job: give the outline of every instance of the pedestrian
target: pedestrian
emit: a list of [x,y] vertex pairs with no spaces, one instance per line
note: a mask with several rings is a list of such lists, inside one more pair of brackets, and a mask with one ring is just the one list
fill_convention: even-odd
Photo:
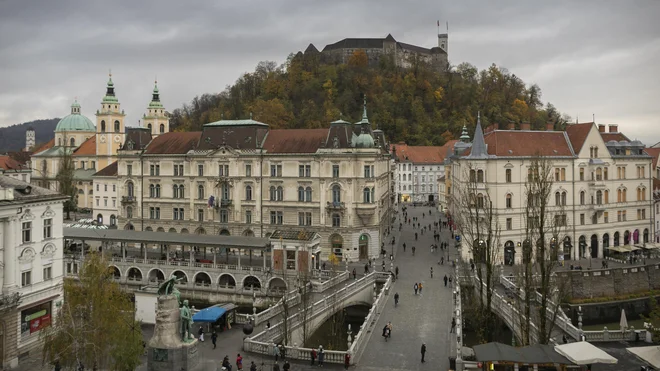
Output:
[[451,321],[451,326],[450,333],[454,333],[455,332],[456,324],[456,320],[454,316]]
[[424,342],[421,347],[421,362],[424,363],[425,361],[424,357],[425,357],[426,350],[426,346]]
[[250,371],[257,371],[257,365],[253,362],[255,361],[252,361],[250,367]]
[[406,243],[403,243],[403,250],[405,253],[406,249]]
[[393,254],[391,254],[389,255],[390,261],[393,261]]
[[414,289],[415,295],[417,295],[418,289],[419,288],[418,283],[415,283],[414,285]]
[[356,277],[357,273],[356,274],[356,269],[354,268],[352,272],[352,273],[355,281]]
[[217,335],[215,331],[213,331],[211,338],[213,346],[213,349],[216,349]]
[[237,354],[236,362],[237,368],[237,370],[242,370],[243,364],[242,365],[243,360],[242,356],[239,354]]
[[283,365],[283,371],[289,371],[291,366],[290,365],[288,361],[285,361]]
[[227,370],[231,371],[232,367],[230,363],[229,364],[229,359],[227,355],[223,358],[222,365],[222,367],[226,368]]
[[447,275],[445,275],[443,279],[444,283],[444,286],[447,287],[448,279]]
[[398,280],[399,269],[397,265],[395,268],[395,278],[397,278]]
[[415,254],[415,250],[416,250],[415,246],[412,246],[412,253],[413,257]]
[[385,263],[383,259],[382,264],[382,270],[384,273],[385,269]]
[[433,267],[431,267],[430,270],[430,275],[432,279],[433,277]]
[[280,371],[280,368],[278,363],[275,363],[273,366],[273,371]]
[[364,267],[365,275],[368,274],[369,268],[368,262],[367,264],[366,262]]
[[204,342],[204,335],[203,326],[200,326],[199,329],[198,334],[199,336],[199,340],[202,342]]
[[474,272],[475,268],[475,264],[473,263],[471,263],[471,271]]
[[311,365],[313,366],[317,357],[316,349],[311,349],[310,355],[311,359]]
[[273,353],[275,357],[275,362],[278,362],[280,355],[280,351],[278,346],[274,344],[273,343],[274,347]]
[[421,282],[420,282],[418,287],[419,289],[419,294],[423,293],[422,292],[423,287]]
[[61,367],[60,362],[59,360],[56,360],[54,366],[54,371],[61,371]]
[[271,325],[268,319],[266,325],[266,326],[269,330],[271,326]]
[[344,362],[344,366],[346,370],[349,368],[350,364],[350,352],[347,352],[345,355]]
[[452,287],[452,277],[450,274],[449,279],[449,287]]
[[281,359],[284,361],[286,358],[286,348],[282,345],[278,346],[280,347],[280,351]]
[[318,357],[319,367],[323,367],[324,357],[324,351],[322,346],[319,346]]
[[326,262],[323,262],[322,265],[322,270],[326,270]]

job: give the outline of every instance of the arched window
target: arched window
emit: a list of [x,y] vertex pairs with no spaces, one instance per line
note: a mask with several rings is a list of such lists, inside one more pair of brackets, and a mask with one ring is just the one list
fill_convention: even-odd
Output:
[[134,195],[134,184],[132,182],[128,182],[127,185],[127,192],[128,197],[133,197]]
[[115,132],[119,132],[121,131],[120,126],[120,121],[116,120],[114,123],[114,130]]
[[126,215],[128,219],[133,218],[133,210],[131,206],[128,206],[126,209]]
[[70,146],[75,147],[75,138],[70,138]]
[[476,171],[474,170],[470,170],[469,175],[469,181],[472,182],[476,182]]
[[269,190],[269,194],[270,198],[271,201],[275,201],[277,199],[276,188],[273,186],[271,186]]
[[101,132],[105,132],[106,130],[106,124],[104,120],[102,120],[101,123]]
[[197,198],[200,199],[200,200],[205,198],[205,190],[203,185],[201,184],[199,184],[198,187],[198,193]]
[[115,226],[116,224],[116,217],[113,213],[111,216],[110,214],[110,224],[111,226]]
[[312,188],[308,186],[305,190],[305,201],[308,202],[312,202]]
[[252,200],[252,187],[249,185],[248,184],[245,188],[245,199],[249,201]]
[[603,171],[603,176],[604,180],[608,180],[608,169],[606,166]]
[[622,191],[622,202],[627,202],[627,189],[624,188]]
[[278,201],[282,201],[283,199],[283,188],[282,186],[278,186],[277,189],[277,199]]
[[619,189],[617,191],[617,202],[622,202],[622,191],[623,190]]
[[339,214],[338,213],[334,213],[332,216],[332,226],[335,227],[340,227],[341,225],[341,219]]
[[484,174],[483,170],[478,170],[477,173],[477,182],[479,183],[483,183],[484,181]]
[[605,190],[604,193],[604,203],[607,204],[609,203],[609,190]]
[[371,203],[371,193],[369,188],[364,188],[363,191],[363,202],[366,203]]
[[161,188],[159,184],[158,183],[155,187],[155,196],[153,197],[159,198],[160,196],[160,192]]
[[561,196],[560,192],[557,191],[555,194],[555,202],[556,206],[560,206],[561,204]]
[[103,215],[99,213],[97,216],[97,223],[102,225],[103,223]]
[[481,193],[477,195],[477,207],[482,208],[484,207],[484,197]]
[[149,189],[149,193],[150,197],[152,197],[153,198],[155,194],[155,186],[154,184],[150,184]]
[[403,174],[403,181],[406,181],[407,180],[406,175],[407,174]]
[[161,134],[165,133],[165,128],[164,124],[160,124],[160,132]]
[[303,187],[301,186],[299,187],[298,188],[298,201],[300,202],[304,202],[305,200],[305,192]]
[[585,203],[585,191],[581,191],[580,194],[580,205],[584,205]]
[[339,185],[335,184],[332,188],[332,199],[333,203],[337,203],[341,202],[341,189]]
[[567,193],[568,192],[564,191],[561,196],[562,200],[562,205],[565,206],[567,201]]
[[147,126],[150,131],[152,130],[152,124],[148,124]]
[[511,169],[506,169],[505,172],[505,180],[507,183],[511,183],[512,181],[512,174]]
[[602,170],[599,166],[599,168],[597,168],[596,173],[596,179],[597,181],[601,181],[602,179]]
[[512,208],[512,196],[511,194],[507,194],[506,197],[506,208]]
[[603,195],[601,190],[598,190],[596,193],[596,204],[601,205],[603,202]]
[[375,195],[375,189],[373,186],[371,189],[371,197],[372,203],[375,203],[376,202]]
[[62,146],[62,138],[58,138],[58,145],[61,146]]

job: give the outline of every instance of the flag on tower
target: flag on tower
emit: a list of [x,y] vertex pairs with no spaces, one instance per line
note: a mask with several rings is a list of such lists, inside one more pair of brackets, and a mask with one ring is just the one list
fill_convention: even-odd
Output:
[[439,27],[439,19],[437,22],[437,26]]

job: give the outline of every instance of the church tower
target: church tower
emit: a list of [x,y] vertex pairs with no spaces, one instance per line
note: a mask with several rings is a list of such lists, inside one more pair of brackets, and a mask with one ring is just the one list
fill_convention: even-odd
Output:
[[124,119],[125,115],[115,94],[114,84],[110,73],[106,89],[106,94],[103,98],[101,104],[101,109],[96,112],[97,119],[96,132],[96,155],[99,156],[98,161],[98,168],[102,169],[114,161],[112,157],[117,155],[118,148],[124,143],[125,139]]
[[446,33],[441,34],[439,30],[440,26],[440,23],[438,19],[438,47],[440,47],[444,52],[448,54],[448,21],[446,24]]
[[35,146],[36,142],[36,134],[34,128],[30,127],[26,130],[26,144],[25,151],[27,152]]
[[160,135],[169,132],[169,119],[166,114],[166,112],[160,100],[159,94],[159,90],[157,86],[157,81],[155,81],[155,85],[152,94],[152,99],[147,108],[147,112],[143,116],[142,125],[150,130],[153,139]]

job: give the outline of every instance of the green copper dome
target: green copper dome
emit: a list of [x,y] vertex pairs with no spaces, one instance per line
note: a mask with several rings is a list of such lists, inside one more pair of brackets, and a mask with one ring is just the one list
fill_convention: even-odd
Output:
[[91,120],[84,116],[80,112],[80,104],[75,100],[71,107],[71,114],[61,119],[58,123],[55,129],[55,132],[80,131],[89,131],[94,132],[96,129],[94,125]]
[[161,102],[160,101],[159,94],[159,90],[157,86],[157,82],[156,80],[152,95],[152,100],[149,104],[149,108],[156,109],[163,108],[163,106]]
[[355,143],[355,147],[358,148],[374,148],[375,144],[373,137],[368,133],[362,133],[356,138]]
[[106,89],[106,94],[103,99],[101,103],[118,103],[118,100],[115,95],[114,90],[114,84],[112,80],[112,76],[110,73]]

